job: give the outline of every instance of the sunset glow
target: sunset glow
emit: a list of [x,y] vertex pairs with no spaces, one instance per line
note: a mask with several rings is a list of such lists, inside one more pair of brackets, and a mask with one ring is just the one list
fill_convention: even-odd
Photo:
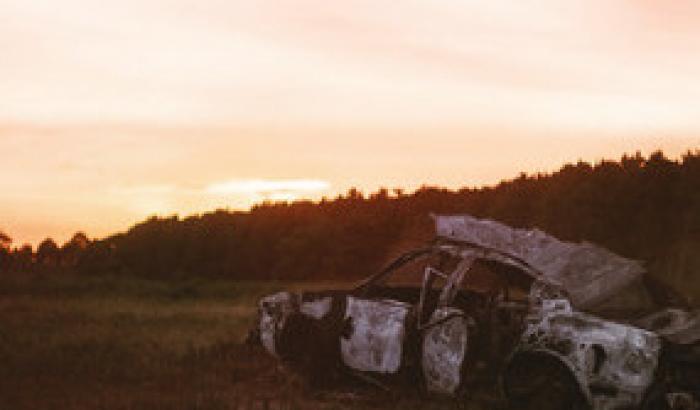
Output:
[[220,208],[245,209],[260,201],[332,198],[354,186],[367,193],[381,187],[415,189],[425,184],[452,187],[488,185],[524,172],[553,171],[567,161],[619,158],[624,152],[663,150],[672,158],[700,145],[700,3],[689,0],[666,2],[616,0],[458,1],[222,1],[174,1],[0,0],[0,229],[11,235],[15,244],[36,243],[49,235],[61,243],[79,229],[96,238],[124,229],[150,215],[193,214]]
[[261,180],[236,180],[211,184],[206,190],[209,193],[222,195],[227,194],[245,193],[250,194],[254,193],[261,194],[269,193],[271,194],[288,192],[293,193],[315,192],[327,190],[330,186],[326,181],[312,180]]

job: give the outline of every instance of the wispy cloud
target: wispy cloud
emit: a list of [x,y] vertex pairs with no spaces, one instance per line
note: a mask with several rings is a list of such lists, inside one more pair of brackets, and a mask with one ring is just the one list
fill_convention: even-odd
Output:
[[650,119],[665,126],[698,127],[695,106],[700,90],[695,77],[700,67],[698,48],[700,7],[687,0],[655,6],[634,2],[536,0],[531,2],[481,0],[422,2],[357,1],[333,2],[315,0],[197,2],[156,0],[147,2],[128,0],[96,3],[85,0],[53,2],[0,1],[0,52],[5,57],[0,67],[1,120],[61,122],[94,121],[172,123],[260,124],[377,123],[391,126],[400,123],[436,124],[486,118],[495,123],[575,127],[595,124],[601,128],[646,129]]
[[145,215],[178,213],[182,214],[202,212],[218,207],[233,208],[244,208],[265,200],[280,201],[291,201],[308,198],[313,199],[329,190],[331,186],[327,181],[312,179],[235,179],[197,186],[181,184],[155,184],[117,185],[106,190],[103,196],[112,202],[121,204],[137,214]]
[[232,180],[214,183],[207,186],[205,190],[207,193],[219,195],[240,194],[250,194],[271,195],[283,193],[293,194],[314,193],[324,191],[329,189],[331,184],[326,181],[313,179],[281,179],[277,180],[269,179],[243,179],[241,180]]

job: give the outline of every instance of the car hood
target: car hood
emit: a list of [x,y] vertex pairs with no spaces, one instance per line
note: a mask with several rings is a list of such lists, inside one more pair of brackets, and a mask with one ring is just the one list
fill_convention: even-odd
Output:
[[673,308],[667,308],[637,320],[633,323],[637,326],[653,331],[671,342],[678,344],[690,344],[697,343],[700,339],[700,310],[689,311]]
[[492,220],[475,218],[469,215],[434,215],[437,237],[496,251],[520,260],[531,267],[533,272],[562,287],[567,291],[573,305],[580,309],[589,309],[607,300],[639,278],[646,272],[641,262],[623,257],[599,246],[587,242],[575,243],[562,241],[537,229],[517,229]]

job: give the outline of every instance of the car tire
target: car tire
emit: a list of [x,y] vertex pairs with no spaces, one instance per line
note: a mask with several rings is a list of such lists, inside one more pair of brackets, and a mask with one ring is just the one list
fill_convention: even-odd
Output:
[[570,370],[555,358],[545,355],[533,355],[517,356],[507,370],[504,380],[507,401],[510,409],[525,410],[583,410],[590,408]]
[[666,399],[666,395],[668,391],[662,384],[657,382],[650,387],[642,404],[641,410],[671,410]]

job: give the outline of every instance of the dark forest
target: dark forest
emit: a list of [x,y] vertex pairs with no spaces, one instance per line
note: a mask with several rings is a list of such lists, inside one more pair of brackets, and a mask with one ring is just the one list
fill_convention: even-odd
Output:
[[432,234],[431,214],[465,213],[494,219],[518,227],[537,227],[565,240],[596,242],[626,256],[643,260],[654,274],[666,282],[676,284],[694,283],[700,264],[700,151],[693,151],[673,161],[659,151],[646,158],[640,154],[626,155],[616,161],[606,160],[593,164],[582,162],[567,164],[552,174],[523,174],[490,187],[453,190],[428,186],[408,194],[399,189],[383,189],[366,196],[354,188],[338,198],[288,203],[262,203],[247,211],[220,210],[188,217],[152,217],[121,233],[93,241],[80,232],[62,246],[47,238],[35,250],[28,246],[13,246],[10,233],[0,233],[0,268],[5,275],[39,274],[128,275],[156,279],[173,279],[190,277],[246,279],[357,279],[374,272],[399,253],[429,240]]

